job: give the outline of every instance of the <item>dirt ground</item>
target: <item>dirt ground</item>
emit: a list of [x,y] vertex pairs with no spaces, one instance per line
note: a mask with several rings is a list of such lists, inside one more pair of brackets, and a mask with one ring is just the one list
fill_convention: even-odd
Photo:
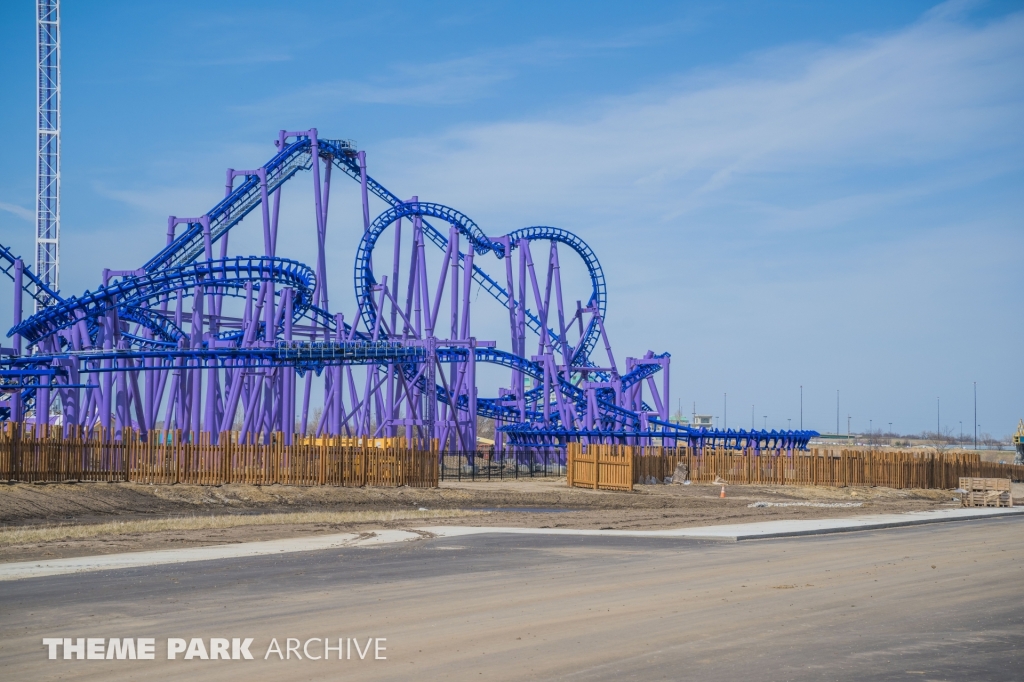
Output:
[[[0,486],[0,526],[8,528],[35,525],[65,525],[202,515],[279,513],[293,511],[356,511],[418,509],[474,510],[488,512],[447,519],[368,523],[274,525],[125,534],[0,546],[0,562],[6,562],[276,539],[301,535],[438,525],[455,525],[629,529],[656,529],[781,519],[824,518],[875,513],[889,513],[953,507],[955,494],[944,490],[899,490],[879,488],[728,486],[726,499],[719,499],[720,487],[705,485],[640,485],[631,493],[568,488],[563,477],[489,482],[444,482],[439,489],[395,488],[355,488],[228,485],[216,487],[92,483],[36,485],[10,484]],[[748,506],[755,503],[799,505],[795,506]],[[851,506],[802,506],[806,504]]]

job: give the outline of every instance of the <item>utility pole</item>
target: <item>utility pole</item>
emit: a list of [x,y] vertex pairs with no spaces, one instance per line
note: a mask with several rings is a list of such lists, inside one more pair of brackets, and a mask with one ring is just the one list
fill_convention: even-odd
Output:
[[[60,41],[59,0],[37,0],[37,176],[35,260],[35,272],[42,282],[55,293],[59,288],[60,185]],[[34,309],[38,310],[53,303],[39,291]]]
[[800,387],[800,430],[803,431],[803,397],[802,384]]
[[724,393],[724,395],[723,430],[727,430],[727,393]]
[[941,437],[940,420],[940,399],[941,398],[937,397],[937,421],[936,438],[937,440]]
[[977,450],[977,399],[976,380],[974,383],[974,449]]
[[837,437],[840,432],[840,408],[839,395],[839,391],[837,388],[837,413],[836,432]]
[[755,428],[755,407],[756,406],[752,405],[751,416],[751,430],[752,432]]

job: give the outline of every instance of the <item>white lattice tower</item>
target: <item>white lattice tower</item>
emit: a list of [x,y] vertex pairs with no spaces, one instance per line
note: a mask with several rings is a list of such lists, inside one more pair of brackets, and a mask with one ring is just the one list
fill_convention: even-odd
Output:
[[[37,112],[37,178],[35,271],[40,279],[55,293],[59,287],[60,186],[60,37],[59,0],[38,0],[37,5]],[[44,306],[37,298],[36,309]]]

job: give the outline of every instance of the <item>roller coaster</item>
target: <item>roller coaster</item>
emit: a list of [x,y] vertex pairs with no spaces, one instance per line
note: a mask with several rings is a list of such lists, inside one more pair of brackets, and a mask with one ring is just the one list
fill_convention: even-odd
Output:
[[[816,432],[697,429],[669,420],[669,354],[650,351],[618,364],[606,329],[607,295],[605,276],[595,253],[582,239],[565,229],[534,225],[492,238],[460,210],[412,197],[404,201],[367,174],[366,155],[350,140],[322,139],[312,130],[279,133],[274,157],[258,169],[227,171],[224,199],[201,217],[168,219],[165,247],[137,270],[103,270],[102,285],[75,297],[53,291],[6,247],[0,246],[0,268],[14,283],[13,344],[0,350],[0,421],[95,429],[117,440],[126,428],[145,435],[156,430],[180,430],[185,440],[236,432],[240,442],[268,443],[277,437],[288,445],[297,437],[404,438],[448,452],[476,450],[479,418],[495,420],[495,448],[562,453],[567,442],[678,445],[785,450],[804,449]],[[359,183],[363,224],[354,264],[355,311],[349,318],[329,305],[327,237],[332,171]],[[284,229],[291,245],[305,232],[317,245],[313,266],[278,256],[283,186],[302,171],[312,173],[313,227]],[[508,318],[508,339],[478,340],[471,326],[482,290]],[[590,290],[569,306],[563,297],[561,255],[577,256],[589,276]],[[254,223],[262,227],[263,255],[229,255],[231,232]],[[509,372],[508,384],[491,397],[478,396],[478,368],[486,364]],[[385,202],[387,209],[371,221],[370,194]],[[36,302],[36,313],[23,316],[25,293]],[[391,238],[390,254],[376,247],[387,235]],[[449,320],[440,319],[442,304],[449,309]]]

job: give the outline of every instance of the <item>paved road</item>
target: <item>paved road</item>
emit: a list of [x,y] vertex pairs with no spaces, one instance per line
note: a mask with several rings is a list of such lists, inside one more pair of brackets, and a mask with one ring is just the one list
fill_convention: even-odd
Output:
[[[254,680],[270,679],[511,680],[1002,680],[1024,679],[1024,519],[1011,518],[828,536],[731,543],[656,539],[489,535],[243,559],[31,579],[0,584],[0,677],[13,680],[83,679]],[[387,637],[385,660],[263,660],[271,638],[326,638]],[[155,637],[156,661],[48,660],[42,637]],[[166,661],[166,638],[253,637],[253,661]]]

